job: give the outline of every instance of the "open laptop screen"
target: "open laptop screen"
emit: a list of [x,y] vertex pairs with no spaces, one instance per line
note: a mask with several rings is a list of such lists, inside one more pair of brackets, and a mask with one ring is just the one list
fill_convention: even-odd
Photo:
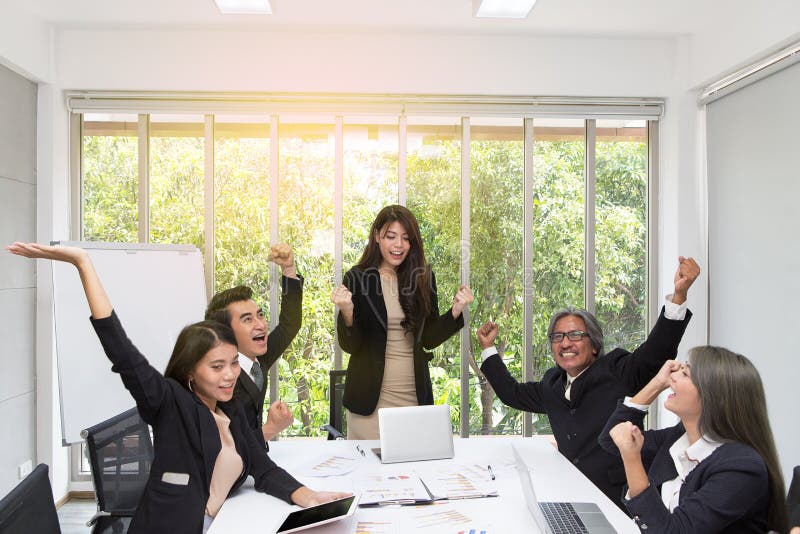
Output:
[[453,437],[449,406],[445,405],[431,405],[394,408],[381,408],[378,412],[381,448],[380,455],[382,463],[428,460],[450,458],[454,457]]

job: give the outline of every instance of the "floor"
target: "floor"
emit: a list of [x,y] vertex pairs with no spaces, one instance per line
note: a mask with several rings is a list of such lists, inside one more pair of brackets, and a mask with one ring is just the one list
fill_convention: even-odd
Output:
[[72,498],[57,510],[61,527],[62,534],[87,534],[91,532],[91,528],[86,526],[86,522],[96,513],[96,502],[92,499],[78,499]]

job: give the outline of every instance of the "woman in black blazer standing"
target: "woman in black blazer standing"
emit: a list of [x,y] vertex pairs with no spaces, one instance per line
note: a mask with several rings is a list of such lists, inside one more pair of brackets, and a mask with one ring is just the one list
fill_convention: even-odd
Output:
[[351,354],[347,371],[343,401],[347,411],[347,430],[349,439],[379,439],[377,408],[434,404],[428,363],[433,356],[426,351],[437,347],[457,332],[465,323],[461,312],[474,300],[470,289],[464,284],[457,291],[451,308],[443,314],[439,313],[435,278],[427,262],[417,220],[406,207],[391,204],[380,211],[372,224],[368,242],[358,263],[344,276],[343,284],[334,290],[331,300],[340,308],[337,320],[338,338],[341,349]]
[[[758,372],[747,358],[720,347],[702,346],[691,350],[686,364],[668,360],[656,376],[634,397],[625,399],[612,415],[599,439],[601,446],[611,453],[621,453],[628,485],[623,501],[644,533],[762,533],[770,530],[785,532],[787,527],[784,486],[767,412],[764,391]],[[667,388],[673,390],[663,405],[678,416],[682,422],[671,428],[642,432],[641,425],[648,406]]]
[[12,253],[27,257],[69,262],[77,268],[91,312],[91,321],[115,372],[120,374],[124,384],[135,400],[141,416],[154,430],[154,457],[149,478],[129,529],[130,533],[185,533],[198,534],[206,530],[231,490],[240,486],[249,475],[255,477],[255,488],[292,504],[306,507],[347,496],[339,493],[311,491],[270,460],[263,446],[248,427],[243,411],[237,402],[230,402],[239,372],[236,338],[229,327],[210,320],[186,326],[180,333],[163,376],[152,366],[127,337],[85,250],[81,248],[15,243],[6,248]]

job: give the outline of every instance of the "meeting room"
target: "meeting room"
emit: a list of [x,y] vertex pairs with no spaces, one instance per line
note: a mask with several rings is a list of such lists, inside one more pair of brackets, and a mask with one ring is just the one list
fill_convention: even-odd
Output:
[[800,285],[798,133],[800,121],[800,2],[581,0],[139,0],[30,0],[0,5],[0,305],[4,319],[0,405],[0,534],[140,532],[498,533],[535,532],[800,532],[800,429],[795,412],[800,370],[790,349]]

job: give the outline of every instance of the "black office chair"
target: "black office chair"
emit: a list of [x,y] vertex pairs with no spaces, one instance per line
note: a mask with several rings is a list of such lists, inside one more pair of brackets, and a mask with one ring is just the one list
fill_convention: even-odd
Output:
[[787,509],[788,513],[789,527],[800,526],[800,465],[794,467],[792,479],[790,483],[787,495]]
[[39,533],[54,534],[60,534],[61,530],[48,475],[49,470],[47,464],[40,464],[0,501],[0,532],[7,534]]
[[329,373],[329,424],[324,425],[320,428],[328,432],[327,440],[341,439],[345,439],[346,431],[346,419],[342,400],[344,391],[346,370],[331,370]]
[[87,522],[87,526],[93,526],[92,534],[126,532],[148,479],[153,458],[153,448],[148,425],[141,418],[136,407],[85,430],[81,434],[86,442],[86,453],[90,462],[98,509],[97,514]]

